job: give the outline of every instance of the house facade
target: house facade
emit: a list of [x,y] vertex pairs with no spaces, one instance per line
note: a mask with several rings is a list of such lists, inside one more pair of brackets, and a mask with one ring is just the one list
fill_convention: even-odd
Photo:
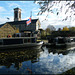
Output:
[[40,23],[39,19],[32,19],[31,22],[32,23],[27,26],[26,23],[27,20],[16,21],[10,22],[6,22],[9,24],[13,27],[19,28],[19,30],[20,32],[25,31],[30,31],[35,32],[33,31],[38,31],[40,27]]
[[[32,36],[32,34],[34,34],[35,32],[37,32],[37,31],[40,32],[39,28],[40,30],[41,25],[39,19],[31,19],[31,23],[27,26],[26,22],[27,20],[21,20],[21,9],[20,8],[16,8],[14,9],[14,21],[5,23],[7,24],[1,27],[1,29],[0,29],[0,34],[3,34],[1,35],[2,38],[3,36],[7,36],[7,34],[5,34],[5,32],[11,33],[11,35],[14,33],[15,34],[15,31],[16,29],[19,29],[19,33],[24,33],[24,35],[29,35],[29,36]],[[9,26],[10,28],[7,29],[7,27],[6,27],[6,30],[4,30],[6,25],[7,26],[7,25],[11,25]],[[14,28],[14,29],[11,29],[11,28]],[[1,30],[1,29],[3,29]],[[6,31],[4,32],[4,31]],[[9,31],[11,31],[9,32]],[[1,26],[1,25],[0,26]],[[3,28],[4,28],[4,29]],[[4,33],[3,32],[4,32]],[[13,32],[13,33],[12,33]]]
[[19,28],[20,32],[23,31],[33,31],[31,32],[35,31],[38,31],[41,26],[39,19],[31,19],[31,23],[27,26],[26,21],[28,20],[21,20],[21,9],[19,8],[15,8],[14,11],[14,21],[12,22],[6,22],[8,23],[12,26],[17,27],[15,28]]

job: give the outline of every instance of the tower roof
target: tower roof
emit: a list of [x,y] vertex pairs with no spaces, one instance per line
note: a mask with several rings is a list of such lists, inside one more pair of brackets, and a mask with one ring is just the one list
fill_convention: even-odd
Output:
[[14,8],[14,10],[16,10],[20,9],[21,11],[21,9],[17,7],[18,8]]

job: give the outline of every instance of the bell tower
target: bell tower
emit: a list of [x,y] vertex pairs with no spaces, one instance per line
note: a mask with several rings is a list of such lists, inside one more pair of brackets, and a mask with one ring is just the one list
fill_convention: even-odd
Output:
[[14,8],[14,21],[21,21],[21,9],[19,8]]

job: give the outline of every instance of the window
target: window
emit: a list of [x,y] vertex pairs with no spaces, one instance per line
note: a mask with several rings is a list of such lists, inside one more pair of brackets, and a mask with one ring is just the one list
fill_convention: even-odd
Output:
[[29,40],[28,38],[28,42],[31,42],[30,38]]
[[24,39],[24,43],[27,43],[27,39]]
[[18,16],[18,12],[16,10],[15,14],[15,18],[19,17]]
[[33,44],[34,43],[36,42],[36,39],[34,38],[31,39]]
[[21,11],[19,14],[19,18],[21,18]]

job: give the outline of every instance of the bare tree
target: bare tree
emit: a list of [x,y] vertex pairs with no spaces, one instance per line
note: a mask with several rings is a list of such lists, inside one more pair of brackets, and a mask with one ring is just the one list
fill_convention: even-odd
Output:
[[49,25],[46,27],[50,29],[50,31],[55,31],[56,29],[53,25]]
[[[40,15],[44,13],[46,11],[53,13],[55,13],[53,11],[55,7],[57,9],[55,11],[57,15],[61,14],[61,12],[64,12],[65,16],[66,17],[63,17],[62,21],[66,21],[68,19],[74,20],[73,21],[75,20],[73,16],[75,16],[75,1],[73,0],[68,0],[70,1],[66,0],[64,1],[60,0],[56,1],[57,0],[38,0],[40,1],[35,0],[36,3],[40,5],[40,12],[39,10],[38,15]],[[48,15],[47,13],[46,17],[46,19]],[[64,9],[64,10],[63,11],[63,9]],[[73,18],[74,19],[72,19],[72,18]]]
[[46,28],[46,29],[45,32],[46,30],[46,35],[51,33],[50,28]]

